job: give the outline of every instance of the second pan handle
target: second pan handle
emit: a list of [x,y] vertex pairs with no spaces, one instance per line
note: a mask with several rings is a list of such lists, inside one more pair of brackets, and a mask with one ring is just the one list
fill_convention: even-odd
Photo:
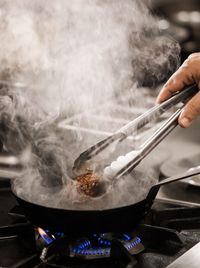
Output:
[[147,201],[147,207],[151,207],[152,204],[161,186],[172,183],[174,182],[200,174],[200,166],[197,166],[190,169],[183,173],[167,178],[158,183],[151,188],[148,194],[146,199]]

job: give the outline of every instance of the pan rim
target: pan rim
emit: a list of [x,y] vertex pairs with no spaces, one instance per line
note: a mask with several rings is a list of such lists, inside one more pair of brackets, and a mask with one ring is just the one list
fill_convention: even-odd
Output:
[[38,203],[27,200],[24,198],[23,198],[17,194],[15,189],[14,188],[12,184],[11,187],[12,192],[16,199],[18,199],[22,201],[30,204],[36,206],[43,208],[56,210],[62,212],[60,211],[65,211],[73,213],[79,212],[80,213],[98,213],[96,212],[102,213],[108,213],[114,210],[121,210],[128,209],[133,206],[140,205],[138,204],[146,203],[146,197],[143,199],[135,203],[129,204],[130,205],[125,205],[117,207],[110,208],[104,209],[90,209],[92,210],[86,209],[78,209],[74,210],[72,209],[68,209],[53,207],[46,206]]

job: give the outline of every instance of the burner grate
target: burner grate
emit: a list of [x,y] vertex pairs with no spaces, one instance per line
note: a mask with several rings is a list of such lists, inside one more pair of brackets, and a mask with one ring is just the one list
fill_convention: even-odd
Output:
[[[42,250],[41,259],[44,260],[48,257],[48,258],[52,258],[51,254],[48,254],[48,249],[50,249],[55,256],[58,248],[52,244],[56,243],[60,246],[61,243],[67,243],[63,245],[66,249],[64,255],[73,258],[79,258],[88,260],[102,258],[107,258],[111,257],[111,250],[113,241],[118,241],[124,248],[129,254],[134,255],[144,250],[144,248],[141,242],[141,238],[133,234],[114,234],[110,233],[100,234],[93,234],[87,238],[75,239],[67,239],[64,233],[52,233],[47,230],[43,230],[42,228],[37,228],[36,233],[37,241],[39,241],[41,246],[41,240],[42,238],[44,247]],[[54,248],[53,252],[52,248]]]

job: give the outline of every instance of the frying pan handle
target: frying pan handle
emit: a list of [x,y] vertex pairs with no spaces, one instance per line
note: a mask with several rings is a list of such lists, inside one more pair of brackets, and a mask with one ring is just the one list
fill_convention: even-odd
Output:
[[172,183],[173,182],[177,181],[190,177],[200,174],[200,166],[197,166],[190,169],[183,173],[170,177],[165,179],[153,186],[151,188],[146,198],[146,208],[149,209],[153,203],[156,196],[161,186]]

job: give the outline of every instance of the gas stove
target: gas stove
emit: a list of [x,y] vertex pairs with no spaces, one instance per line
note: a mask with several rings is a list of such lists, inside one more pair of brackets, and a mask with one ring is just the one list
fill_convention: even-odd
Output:
[[1,215],[0,222],[0,267],[66,267],[119,267],[162,268],[166,267],[180,256],[186,252],[200,241],[200,208],[196,207],[191,208],[167,204],[156,201],[150,212],[138,226],[131,232],[124,232],[119,234],[111,233],[98,234],[94,233],[88,234],[83,237],[71,237],[70,234],[57,231],[45,230],[39,227],[34,226],[26,219],[11,192],[9,179],[0,179],[0,211]]

